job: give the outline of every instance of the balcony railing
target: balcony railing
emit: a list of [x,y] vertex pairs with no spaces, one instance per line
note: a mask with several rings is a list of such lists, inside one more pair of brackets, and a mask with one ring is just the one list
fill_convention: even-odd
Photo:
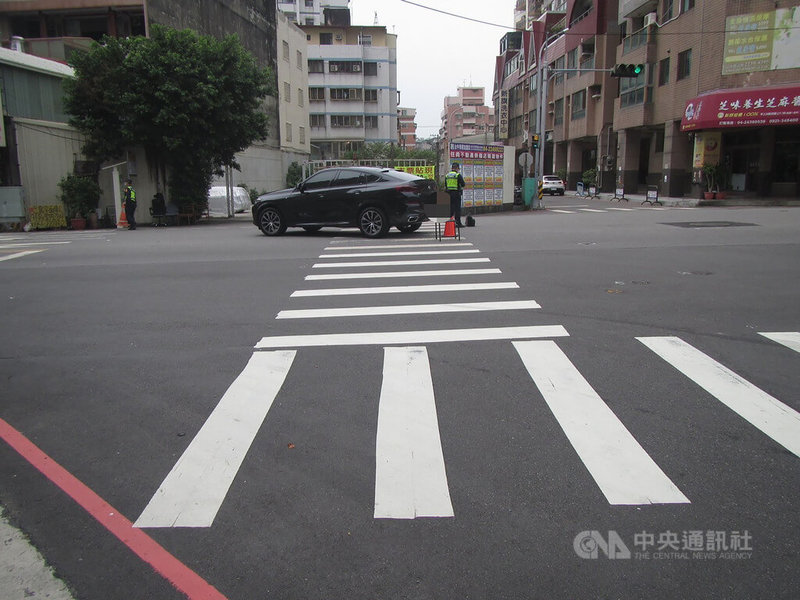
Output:
[[642,28],[623,39],[623,55],[647,44],[648,40],[648,28]]

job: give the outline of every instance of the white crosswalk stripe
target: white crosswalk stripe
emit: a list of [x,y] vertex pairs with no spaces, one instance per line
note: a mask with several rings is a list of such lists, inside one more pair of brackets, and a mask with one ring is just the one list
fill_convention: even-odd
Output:
[[446,475],[427,351],[424,347],[390,348],[384,348],[384,364],[377,425],[374,518],[409,519],[420,517],[454,517]]
[[409,314],[419,314],[488,311],[499,311],[533,309],[542,308],[534,301],[509,301],[433,304],[400,305],[396,306],[387,305],[340,308],[290,310],[280,311],[276,317],[278,319],[324,318],[338,317],[371,316]]
[[798,352],[800,352],[800,332],[762,332],[759,334],[771,340],[781,344]]
[[661,337],[641,337],[637,339],[732,410],[791,452],[800,457],[800,413],[768,394],[716,361],[677,337],[665,336]]
[[529,373],[567,437],[610,504],[633,505],[667,503],[688,503],[689,501],[656,464],[553,341],[514,341],[514,345]]
[[134,525],[138,527],[210,527],[248,450],[282,385],[295,357],[296,352],[290,350],[253,354],[248,364],[226,392],[210,416],[161,485]]
[[403,286],[362,287],[356,288],[322,288],[306,290],[295,290],[290,297],[318,297],[352,295],[373,295],[407,293],[427,293],[442,292],[488,290],[493,289],[519,289],[519,285],[514,282],[496,282],[490,283],[446,284],[415,285]]

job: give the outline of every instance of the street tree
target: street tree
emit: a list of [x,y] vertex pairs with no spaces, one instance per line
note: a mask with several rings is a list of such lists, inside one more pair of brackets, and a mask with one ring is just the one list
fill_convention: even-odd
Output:
[[179,204],[204,205],[212,177],[221,173],[224,166],[239,168],[234,156],[255,141],[266,137],[268,124],[264,99],[275,94],[274,76],[269,68],[260,68],[234,34],[219,39],[189,31],[153,25],[150,37],[104,38],[86,53],[74,53],[71,60],[76,75],[65,84],[65,108],[74,127],[86,135],[85,153],[92,159],[106,160],[121,156],[128,147],[143,146],[152,174],[167,185],[170,201]]

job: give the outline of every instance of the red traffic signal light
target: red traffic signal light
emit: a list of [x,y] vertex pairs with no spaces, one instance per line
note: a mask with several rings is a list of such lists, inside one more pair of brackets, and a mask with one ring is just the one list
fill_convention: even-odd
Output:
[[611,70],[611,77],[627,77],[634,78],[639,76],[644,70],[644,64],[616,64]]

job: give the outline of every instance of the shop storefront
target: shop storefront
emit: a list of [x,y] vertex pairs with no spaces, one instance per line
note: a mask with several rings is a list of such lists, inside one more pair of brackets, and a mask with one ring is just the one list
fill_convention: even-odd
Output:
[[681,131],[694,132],[693,163],[693,183],[703,183],[702,169],[704,165],[720,165],[720,188],[742,193],[748,193],[766,196],[794,197],[799,195],[798,184],[800,168],[800,86],[780,86],[718,90],[701,95],[687,102],[681,124]]

